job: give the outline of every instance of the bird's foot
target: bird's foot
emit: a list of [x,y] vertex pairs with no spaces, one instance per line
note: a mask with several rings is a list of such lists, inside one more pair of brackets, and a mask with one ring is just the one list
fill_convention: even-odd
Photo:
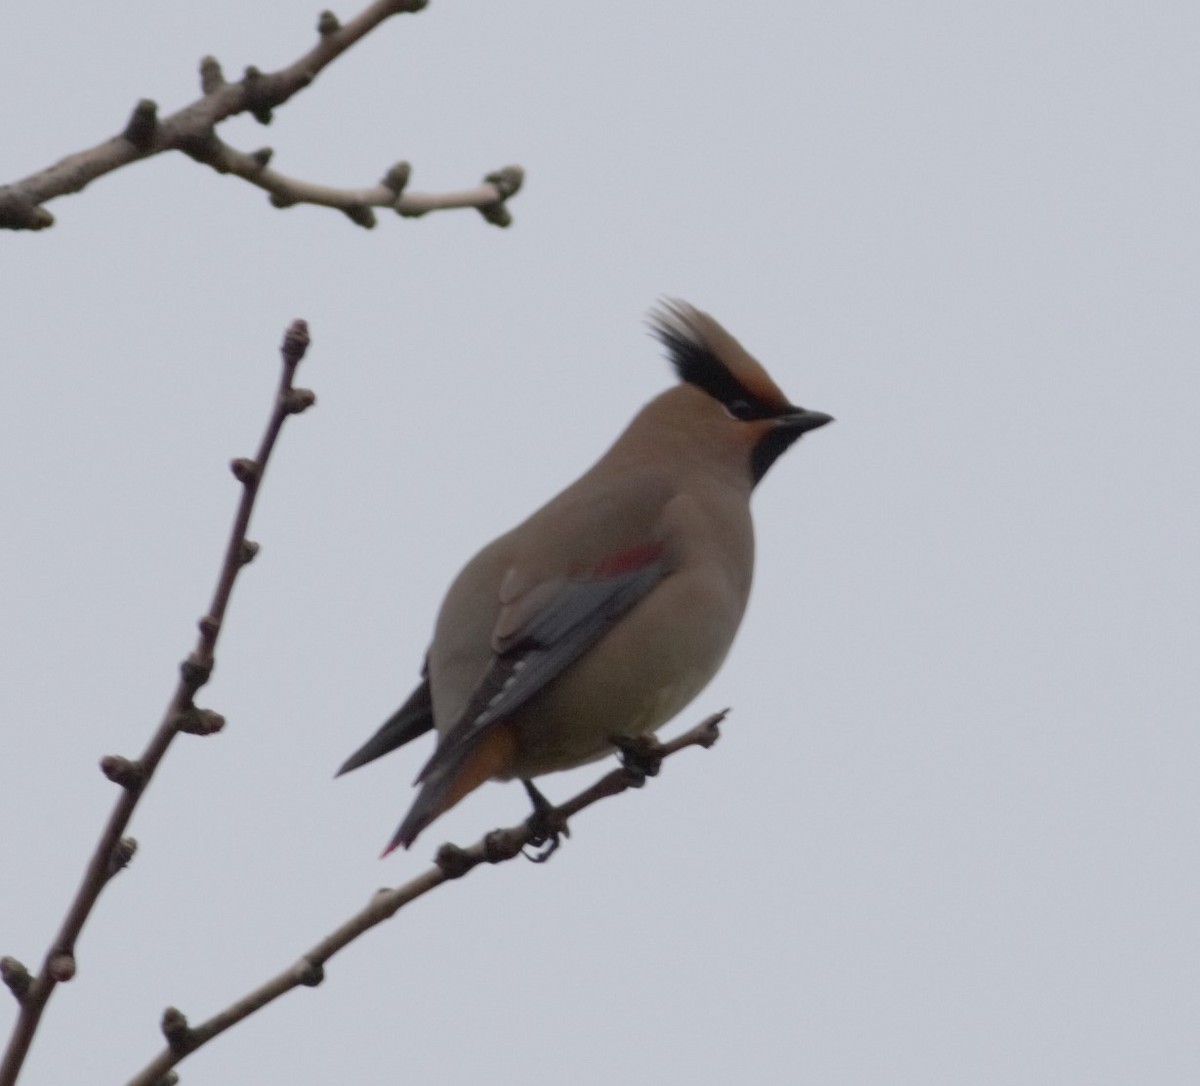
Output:
[[663,759],[663,746],[652,734],[632,737],[622,736],[614,736],[609,740],[620,752],[620,761],[632,787],[642,787],[647,778],[658,775]]
[[536,863],[544,863],[560,847],[561,838],[571,836],[566,820],[556,807],[540,792],[530,780],[522,779],[522,783],[533,806],[533,812],[527,820],[526,824],[531,833],[530,844],[543,850],[532,854],[524,852],[527,858]]

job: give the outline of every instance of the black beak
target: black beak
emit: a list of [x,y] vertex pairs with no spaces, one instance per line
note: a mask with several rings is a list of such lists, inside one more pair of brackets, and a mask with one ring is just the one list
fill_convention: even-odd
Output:
[[816,429],[834,421],[833,417],[825,413],[792,406],[789,411],[776,417],[778,426],[788,431],[790,436],[797,437],[804,433]]

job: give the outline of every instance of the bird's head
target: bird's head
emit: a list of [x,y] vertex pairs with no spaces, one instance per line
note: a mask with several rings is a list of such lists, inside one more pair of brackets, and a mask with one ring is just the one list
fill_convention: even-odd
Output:
[[682,384],[660,400],[683,425],[695,428],[719,448],[744,454],[753,484],[758,482],[778,457],[803,434],[833,421],[830,415],[793,405],[761,365],[714,318],[681,301],[668,300],[652,311],[649,321],[652,333],[666,348]]

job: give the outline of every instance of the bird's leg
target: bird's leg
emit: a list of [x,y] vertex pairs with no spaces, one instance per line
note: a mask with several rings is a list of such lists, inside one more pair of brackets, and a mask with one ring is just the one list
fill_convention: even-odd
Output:
[[546,846],[543,851],[532,855],[525,852],[526,857],[536,863],[543,863],[560,847],[562,837],[570,837],[570,832],[567,823],[558,810],[536,787],[530,779],[520,779],[533,806],[533,812],[526,823],[531,832],[530,843],[536,847]]
[[652,734],[631,737],[625,736],[612,736],[609,741],[620,750],[620,760],[632,787],[642,787],[647,778],[658,775],[663,760],[662,745]]

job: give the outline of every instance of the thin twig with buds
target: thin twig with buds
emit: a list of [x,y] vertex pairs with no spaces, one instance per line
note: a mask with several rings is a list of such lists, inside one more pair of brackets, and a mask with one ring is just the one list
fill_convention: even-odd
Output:
[[222,729],[225,719],[216,712],[195,706],[194,696],[208,680],[215,663],[214,652],[235,581],[242,568],[252,560],[259,547],[245,535],[265,470],[286,417],[302,412],[316,402],[312,391],[294,387],[294,374],[310,343],[306,323],[298,319],[289,327],[282,345],[282,372],[271,415],[254,459],[236,459],[230,467],[243,489],[210,607],[199,621],[199,636],[195,647],[180,666],[180,676],[158,728],[143,753],[135,760],[113,755],[101,759],[101,771],[122,789],[63,922],[47,951],[40,972],[32,978],[24,966],[11,957],[0,960],[0,976],[18,1001],[20,1008],[0,1069],[0,1086],[14,1086],[47,1003],[58,983],[69,981],[76,972],[76,942],[104,887],[132,859],[138,843],[124,834],[140,798],[172,741],[179,733],[210,735]]
[[177,1081],[172,1069],[188,1055],[236,1024],[296,987],[319,985],[324,978],[325,963],[362,934],[395,915],[401,908],[446,882],[461,878],[479,865],[501,863],[517,857],[530,845],[544,845],[547,820],[560,832],[564,832],[569,818],[603,799],[640,786],[663,759],[691,746],[711,747],[719,737],[719,725],[729,710],[714,714],[669,742],[658,744],[651,741],[641,756],[654,763],[651,769],[616,768],[570,800],[515,827],[493,830],[468,849],[445,843],[438,851],[433,866],[400,887],[379,890],[365,907],[306,952],[293,965],[200,1024],[191,1027],[183,1013],[174,1007],[165,1008],[160,1025],[168,1045],[128,1082],[127,1086],[160,1086]]
[[131,163],[168,150],[180,151],[220,172],[234,174],[270,193],[272,205],[281,208],[306,203],[337,208],[362,227],[375,225],[374,207],[388,208],[405,217],[416,217],[437,209],[469,207],[477,209],[492,225],[507,226],[512,221],[505,202],[518,191],[524,176],[519,166],[508,166],[487,175],[480,185],[462,192],[439,194],[404,193],[412,167],[403,161],[391,167],[377,185],[360,189],[337,189],[291,178],[269,168],[271,148],[246,152],[231,147],[216,136],[216,125],[236,114],[249,113],[263,124],[271,123],[272,111],[312,83],[324,68],[390,16],[423,10],[429,0],[377,0],[344,25],[330,11],[323,12],[318,21],[319,42],[291,65],[269,74],[248,66],[241,80],[228,83],[217,60],[207,56],[200,63],[201,98],[167,117],[159,117],[157,103],[144,98],[134,108],[121,133],[12,184],[0,186],[0,228],[38,230],[51,226],[55,220],[42,204],[57,197],[79,191],[95,179]]

